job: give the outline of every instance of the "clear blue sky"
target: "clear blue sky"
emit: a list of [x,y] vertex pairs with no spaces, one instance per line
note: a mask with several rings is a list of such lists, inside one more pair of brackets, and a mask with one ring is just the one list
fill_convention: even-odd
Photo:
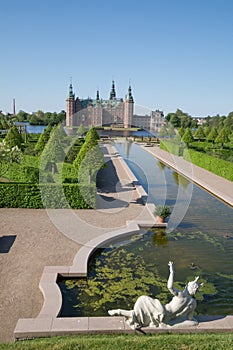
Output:
[[91,0],[87,1],[79,0],[0,0],[1,33],[0,38],[1,49],[0,62],[0,110],[12,112],[12,99],[16,98],[16,108],[31,112],[40,109],[47,111],[59,111],[64,108],[71,75],[76,96],[85,97],[95,97],[97,87],[102,98],[108,98],[112,77],[116,81],[117,97],[125,97],[130,79],[136,104],[153,109],[160,109],[167,113],[179,108],[195,116],[226,114],[233,110],[233,0],[146,0],[142,1],[128,0]]

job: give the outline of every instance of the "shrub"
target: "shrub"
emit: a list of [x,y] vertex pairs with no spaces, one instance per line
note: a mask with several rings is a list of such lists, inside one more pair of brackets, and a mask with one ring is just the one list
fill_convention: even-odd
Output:
[[94,185],[86,186],[80,186],[76,184],[69,184],[59,185],[50,183],[41,185],[37,184],[13,183],[0,183],[0,207],[17,208],[36,208],[34,209],[43,208],[69,208],[69,206],[74,209],[82,209],[93,208],[95,207],[96,193],[96,188]]
[[171,212],[170,207],[168,206],[163,206],[159,205],[157,206],[156,206],[154,214],[157,216],[158,216],[164,219],[170,216]]
[[164,140],[160,142],[160,148],[173,154],[179,156],[181,156],[183,152],[183,148],[179,141],[177,142],[169,140]]
[[184,159],[188,160],[188,162],[191,158],[191,162],[196,165],[201,167],[215,174],[225,178],[231,181],[233,181],[233,164],[224,160],[208,155],[202,152],[200,157],[200,152],[190,149],[189,150],[185,149],[183,155]]

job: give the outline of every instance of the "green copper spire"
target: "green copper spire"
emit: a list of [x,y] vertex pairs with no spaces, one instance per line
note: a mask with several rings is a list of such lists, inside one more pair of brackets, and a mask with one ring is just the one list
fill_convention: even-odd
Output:
[[70,83],[69,90],[69,98],[74,99],[74,96],[72,83]]
[[110,100],[112,100],[116,98],[115,85],[115,83],[113,79],[112,82],[112,88],[110,94]]
[[127,100],[131,102],[134,102],[133,95],[132,97],[131,85],[129,85],[128,91]]

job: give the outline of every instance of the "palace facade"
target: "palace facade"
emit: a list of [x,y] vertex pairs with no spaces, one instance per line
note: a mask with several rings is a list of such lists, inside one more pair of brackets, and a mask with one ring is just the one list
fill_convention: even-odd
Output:
[[75,97],[72,84],[69,87],[69,94],[66,100],[66,127],[76,127],[82,125],[86,127],[95,126],[95,127],[110,126],[115,126],[125,128],[129,128],[133,126],[142,128],[146,130],[159,131],[161,127],[165,122],[163,112],[158,110],[152,111],[150,115],[138,116],[140,115],[134,115],[134,98],[133,98],[131,86],[129,85],[127,94],[124,99],[116,97],[115,83],[113,80],[112,83],[109,99],[105,100],[100,98],[99,92],[97,90],[96,99],[86,98],[88,99],[80,99],[79,97]]

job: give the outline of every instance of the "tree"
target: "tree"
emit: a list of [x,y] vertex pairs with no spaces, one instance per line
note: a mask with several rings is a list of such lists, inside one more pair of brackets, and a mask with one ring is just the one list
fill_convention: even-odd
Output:
[[186,114],[185,114],[181,116],[180,119],[180,126],[184,128],[190,128],[192,125],[192,118]]
[[34,114],[32,114],[28,119],[29,123],[32,125],[37,125],[38,123],[38,119],[36,115]]
[[168,133],[165,125],[163,125],[160,129],[158,133],[159,137],[164,138],[162,137],[168,136]]
[[221,143],[221,147],[223,148],[224,147],[224,143],[226,143],[230,142],[229,135],[229,129],[228,131],[226,127],[225,127],[221,129],[218,136],[217,137],[215,141],[217,143]]
[[205,139],[205,135],[203,127],[201,125],[199,126],[198,127],[194,134],[194,137],[198,139],[199,143],[202,139]]
[[169,123],[168,129],[167,132],[170,138],[171,137],[176,135],[176,134],[173,124]]
[[83,124],[81,124],[78,129],[77,131],[77,135],[82,136],[85,134],[85,126],[84,128]]
[[40,153],[43,151],[49,139],[50,135],[50,133],[52,129],[50,125],[49,125],[44,129],[43,133],[41,133],[39,138],[35,147],[35,150]]
[[172,117],[173,115],[174,117],[175,113],[168,113],[165,118],[168,122],[169,122]]
[[91,127],[87,133],[85,139],[86,140],[90,141],[90,140],[96,144],[97,142],[100,138],[96,130],[96,128],[92,127]]
[[6,144],[11,148],[15,146],[17,146],[20,150],[22,147],[23,140],[21,135],[18,130],[17,126],[13,125],[8,132],[5,138]]
[[48,164],[51,164],[52,168],[52,173],[54,173],[56,168],[56,163],[61,162],[63,162],[65,158],[64,146],[62,143],[62,141],[58,136],[60,133],[59,127],[55,127],[52,131],[50,135],[50,137],[46,145],[42,154],[41,160],[42,170],[46,170],[48,166]]
[[208,136],[211,131],[211,127],[208,125],[207,124],[204,128],[204,132],[206,137]]
[[64,130],[64,128],[62,124],[60,123],[52,129],[52,133],[54,133],[54,137],[58,139],[60,142],[60,143],[65,145],[67,140],[67,136]]
[[213,146],[214,144],[214,143],[218,135],[217,128],[215,127],[213,127],[210,131],[206,138],[207,141],[211,141],[212,143]]
[[182,138],[182,141],[187,144],[187,146],[194,141],[194,139],[190,128],[187,128]]
[[2,129],[6,130],[10,128],[8,127],[10,126],[8,121],[6,117],[4,117],[1,119]]
[[198,126],[198,122],[196,118],[191,118],[191,123],[190,127],[193,129],[196,129]]
[[174,114],[175,115],[172,115],[170,119],[170,123],[173,124],[174,127],[176,128],[180,127],[180,117],[178,115]]
[[185,132],[185,130],[182,126],[178,131],[178,133],[181,137],[182,138]]
[[17,115],[17,119],[20,123],[21,122],[27,121],[28,117],[28,113],[24,112],[26,111],[20,110]]
[[224,126],[228,128],[232,133],[233,129],[233,112],[230,112],[227,117],[224,121]]
[[[21,161],[22,153],[18,146],[10,147],[8,145],[4,139],[1,143],[0,141],[0,175],[2,176],[5,170],[6,172],[11,163],[15,162],[16,163],[20,163]],[[5,167],[2,166],[5,165]]]
[[105,164],[103,155],[98,145],[99,136],[95,128],[90,128],[85,138],[85,141],[73,163],[73,164],[78,171],[79,179],[80,182],[87,182],[87,178],[90,183],[90,179],[94,180],[99,169]]

